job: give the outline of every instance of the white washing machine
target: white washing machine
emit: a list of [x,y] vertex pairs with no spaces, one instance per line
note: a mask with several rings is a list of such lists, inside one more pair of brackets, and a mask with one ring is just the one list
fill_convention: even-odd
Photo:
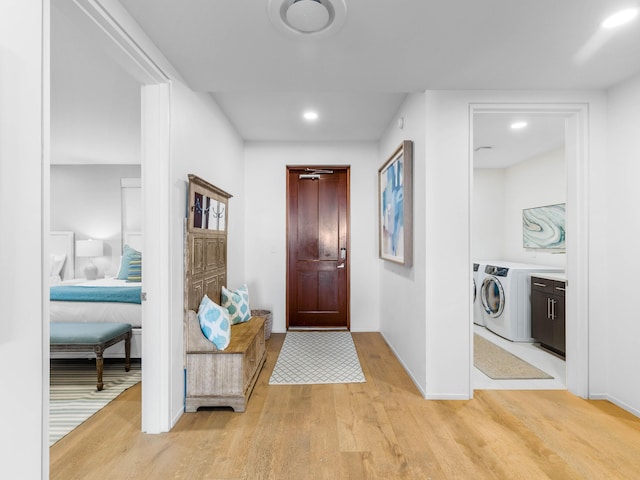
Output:
[[559,273],[565,270],[560,267],[534,265],[506,262],[485,265],[485,274],[480,292],[484,321],[487,329],[511,341],[532,342],[531,333],[530,302],[530,274],[534,273],[553,272]]
[[485,275],[484,271],[485,267],[485,263],[473,262],[473,322],[478,325],[485,326],[481,296],[481,289],[483,280]]

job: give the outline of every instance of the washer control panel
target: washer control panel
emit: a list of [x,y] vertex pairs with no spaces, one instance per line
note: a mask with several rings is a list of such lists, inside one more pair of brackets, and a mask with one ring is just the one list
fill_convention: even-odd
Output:
[[506,277],[508,274],[509,269],[510,268],[491,265],[487,265],[485,268],[485,273],[491,275],[501,277]]

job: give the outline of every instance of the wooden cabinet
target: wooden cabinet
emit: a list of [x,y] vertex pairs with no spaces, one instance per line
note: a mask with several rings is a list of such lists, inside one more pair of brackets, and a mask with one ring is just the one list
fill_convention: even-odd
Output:
[[231,326],[231,344],[223,351],[219,351],[201,334],[196,312],[190,312],[187,318],[186,342],[187,346],[186,357],[186,399],[185,408],[186,412],[195,412],[199,407],[230,406],[237,412],[244,412],[249,398],[266,358],[266,352],[264,330],[265,317],[254,317],[248,322]]
[[230,344],[224,351],[218,351],[214,344],[206,339],[201,331],[196,312],[204,294],[220,305],[221,289],[226,286],[227,272],[227,248],[228,202],[232,195],[194,175],[189,175],[189,206],[185,240],[184,343],[184,361],[186,380],[185,410],[191,413],[204,406],[230,406],[236,411],[241,412],[245,410],[247,402],[266,358],[264,325],[266,318],[256,316],[247,322],[232,326]]
[[566,282],[533,276],[531,280],[531,334],[542,346],[565,357],[566,348],[565,323],[566,319],[565,312],[565,294]]
[[216,303],[220,303],[220,294],[222,287],[227,285],[227,244],[228,202],[232,195],[194,175],[189,175],[189,211],[185,244],[185,306],[187,310],[197,310],[201,300],[205,294]]

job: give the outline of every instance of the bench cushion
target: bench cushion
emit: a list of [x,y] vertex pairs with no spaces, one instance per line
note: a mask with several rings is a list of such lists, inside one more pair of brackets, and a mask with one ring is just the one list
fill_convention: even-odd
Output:
[[52,322],[50,325],[50,343],[63,345],[76,344],[100,344],[112,339],[131,330],[131,325],[127,323],[87,323],[65,322]]

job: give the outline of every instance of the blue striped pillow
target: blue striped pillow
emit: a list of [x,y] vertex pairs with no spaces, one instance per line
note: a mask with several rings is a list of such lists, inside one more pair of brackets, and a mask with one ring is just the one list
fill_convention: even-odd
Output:
[[135,254],[140,255],[140,252],[134,249],[128,245],[124,245],[120,266],[117,276],[118,279],[123,280],[127,280],[129,272],[129,266],[130,262]]
[[127,282],[141,282],[141,275],[142,277],[141,268],[141,252],[135,252],[131,257],[129,262],[128,269]]

